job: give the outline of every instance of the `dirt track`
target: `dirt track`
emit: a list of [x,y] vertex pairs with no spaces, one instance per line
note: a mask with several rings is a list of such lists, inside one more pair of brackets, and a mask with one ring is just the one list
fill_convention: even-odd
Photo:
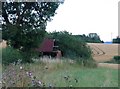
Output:
[[120,64],[116,64],[106,63],[98,63],[98,67],[109,68],[116,69],[120,69]]

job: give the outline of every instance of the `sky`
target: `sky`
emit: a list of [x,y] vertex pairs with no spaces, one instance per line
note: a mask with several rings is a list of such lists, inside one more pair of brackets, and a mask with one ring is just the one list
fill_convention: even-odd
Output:
[[64,3],[65,4],[60,5],[58,9],[56,10],[57,14],[53,17],[51,18],[54,19],[50,22],[48,22],[47,26],[46,31],[50,32],[57,31],[63,31],[65,30],[73,34],[74,35],[81,35],[83,34],[88,35],[90,33],[96,33],[100,36],[101,40],[106,41],[111,41],[111,39],[116,38],[118,35],[118,3],[120,0],[65,0]]

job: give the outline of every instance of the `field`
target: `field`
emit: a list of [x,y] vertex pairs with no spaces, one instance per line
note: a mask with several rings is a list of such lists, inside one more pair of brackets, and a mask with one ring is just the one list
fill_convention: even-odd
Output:
[[[31,76],[35,77],[34,81],[40,81],[40,86],[43,86],[43,83],[45,87],[50,87],[48,86],[57,87],[118,87],[118,70],[106,68],[88,68],[72,63],[74,64],[72,64],[67,61],[62,61],[64,62],[58,61],[59,62],[53,61],[55,62],[45,62],[41,64],[41,62],[39,62],[32,64],[20,65],[12,66],[14,67],[9,66],[9,70],[12,70],[13,73],[13,70],[16,70],[18,74],[21,74],[22,72],[22,78],[26,78],[25,79],[21,79],[21,81],[16,82],[20,78],[14,76],[14,75],[16,74],[9,75],[11,74],[6,73],[10,78],[10,75],[12,80],[6,80],[10,82],[7,83],[8,86],[15,86],[15,85],[24,87],[28,86],[28,83],[31,82],[33,82],[26,77],[25,77],[27,72],[30,71],[31,71]],[[16,81],[15,82],[15,84],[13,85],[10,81]],[[21,67],[23,68],[21,71]],[[5,76],[5,73],[4,74],[3,76]],[[8,71],[10,72],[12,71]],[[13,75],[14,77],[13,79]],[[14,79],[15,78],[15,80]]]
[[[48,87],[50,86],[55,87],[118,87],[118,64],[101,63],[110,60],[114,57],[112,56],[118,55],[118,45],[116,44],[109,45],[107,44],[99,44],[89,43],[88,45],[90,46],[93,52],[93,56],[94,60],[98,63],[98,67],[94,68],[89,68],[81,66],[73,62],[71,62],[64,60],[49,60],[49,59],[42,61],[37,61],[36,63],[30,64],[11,65],[6,67],[3,67],[3,78],[7,76],[7,77],[4,82],[4,85],[8,86],[12,86],[23,87],[29,86],[33,84],[33,78],[35,78],[34,81],[38,82],[39,86],[43,86]],[[31,72],[32,75],[28,77],[26,74],[29,72]],[[5,43],[2,47],[6,47]],[[13,82],[15,83],[10,83]]]
[[120,49],[120,44],[109,44],[95,43],[88,43],[88,44],[90,47],[93,53],[92,56],[93,54],[93,58],[97,63],[98,61],[98,66],[101,67],[110,68],[114,69],[118,69],[119,68],[120,70],[120,64],[116,64],[106,63],[102,63],[104,62],[112,60],[114,56],[119,55],[120,55],[119,51]]
[[120,50],[120,46],[119,48],[120,45],[116,44],[108,44],[94,43],[88,43],[88,44],[92,50],[93,52],[93,56],[94,60],[98,62],[102,62],[111,60],[114,56],[119,55],[120,55],[119,53],[118,55],[118,50]]

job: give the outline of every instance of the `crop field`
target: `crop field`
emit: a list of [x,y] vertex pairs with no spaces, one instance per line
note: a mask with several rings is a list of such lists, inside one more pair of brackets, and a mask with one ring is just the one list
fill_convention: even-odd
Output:
[[120,51],[120,46],[119,48],[120,44],[119,45],[117,44],[109,44],[95,43],[88,43],[88,44],[92,50],[93,54],[93,56],[94,60],[98,62],[102,62],[111,60],[114,56],[119,55],[120,55],[118,52],[119,49]]
[[120,44],[110,44],[96,43],[88,43],[88,44],[90,47],[92,51],[93,58],[97,63],[98,61],[98,66],[101,67],[105,68],[120,69],[120,64],[116,64],[106,63],[102,63],[104,62],[112,60],[114,56],[119,55],[120,55],[119,51],[120,49]]

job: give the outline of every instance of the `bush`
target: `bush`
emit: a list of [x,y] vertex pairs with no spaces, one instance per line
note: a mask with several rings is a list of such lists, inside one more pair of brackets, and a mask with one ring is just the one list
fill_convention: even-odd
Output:
[[120,56],[115,56],[112,58],[116,61],[114,62],[120,63]]
[[90,48],[86,45],[86,43],[81,40],[78,39],[68,32],[64,31],[60,31],[62,32],[54,32],[49,34],[49,37],[53,39],[56,39],[58,42],[59,49],[62,51],[64,57],[72,59],[80,58],[87,59],[91,58],[91,52]]
[[114,58],[116,61],[120,61],[120,56],[114,56]]
[[21,54],[18,50],[15,50],[15,49],[11,47],[6,47],[8,48],[3,48],[2,51],[2,63],[6,65],[8,65],[10,63],[16,62],[20,59],[24,59],[23,58]]
[[39,58],[39,53],[35,51],[31,51],[27,52],[21,52],[22,56],[23,56],[22,63],[33,63],[35,62],[31,59],[35,59]]
[[113,38],[113,43],[117,43],[120,44],[120,38],[118,37],[114,39]]

